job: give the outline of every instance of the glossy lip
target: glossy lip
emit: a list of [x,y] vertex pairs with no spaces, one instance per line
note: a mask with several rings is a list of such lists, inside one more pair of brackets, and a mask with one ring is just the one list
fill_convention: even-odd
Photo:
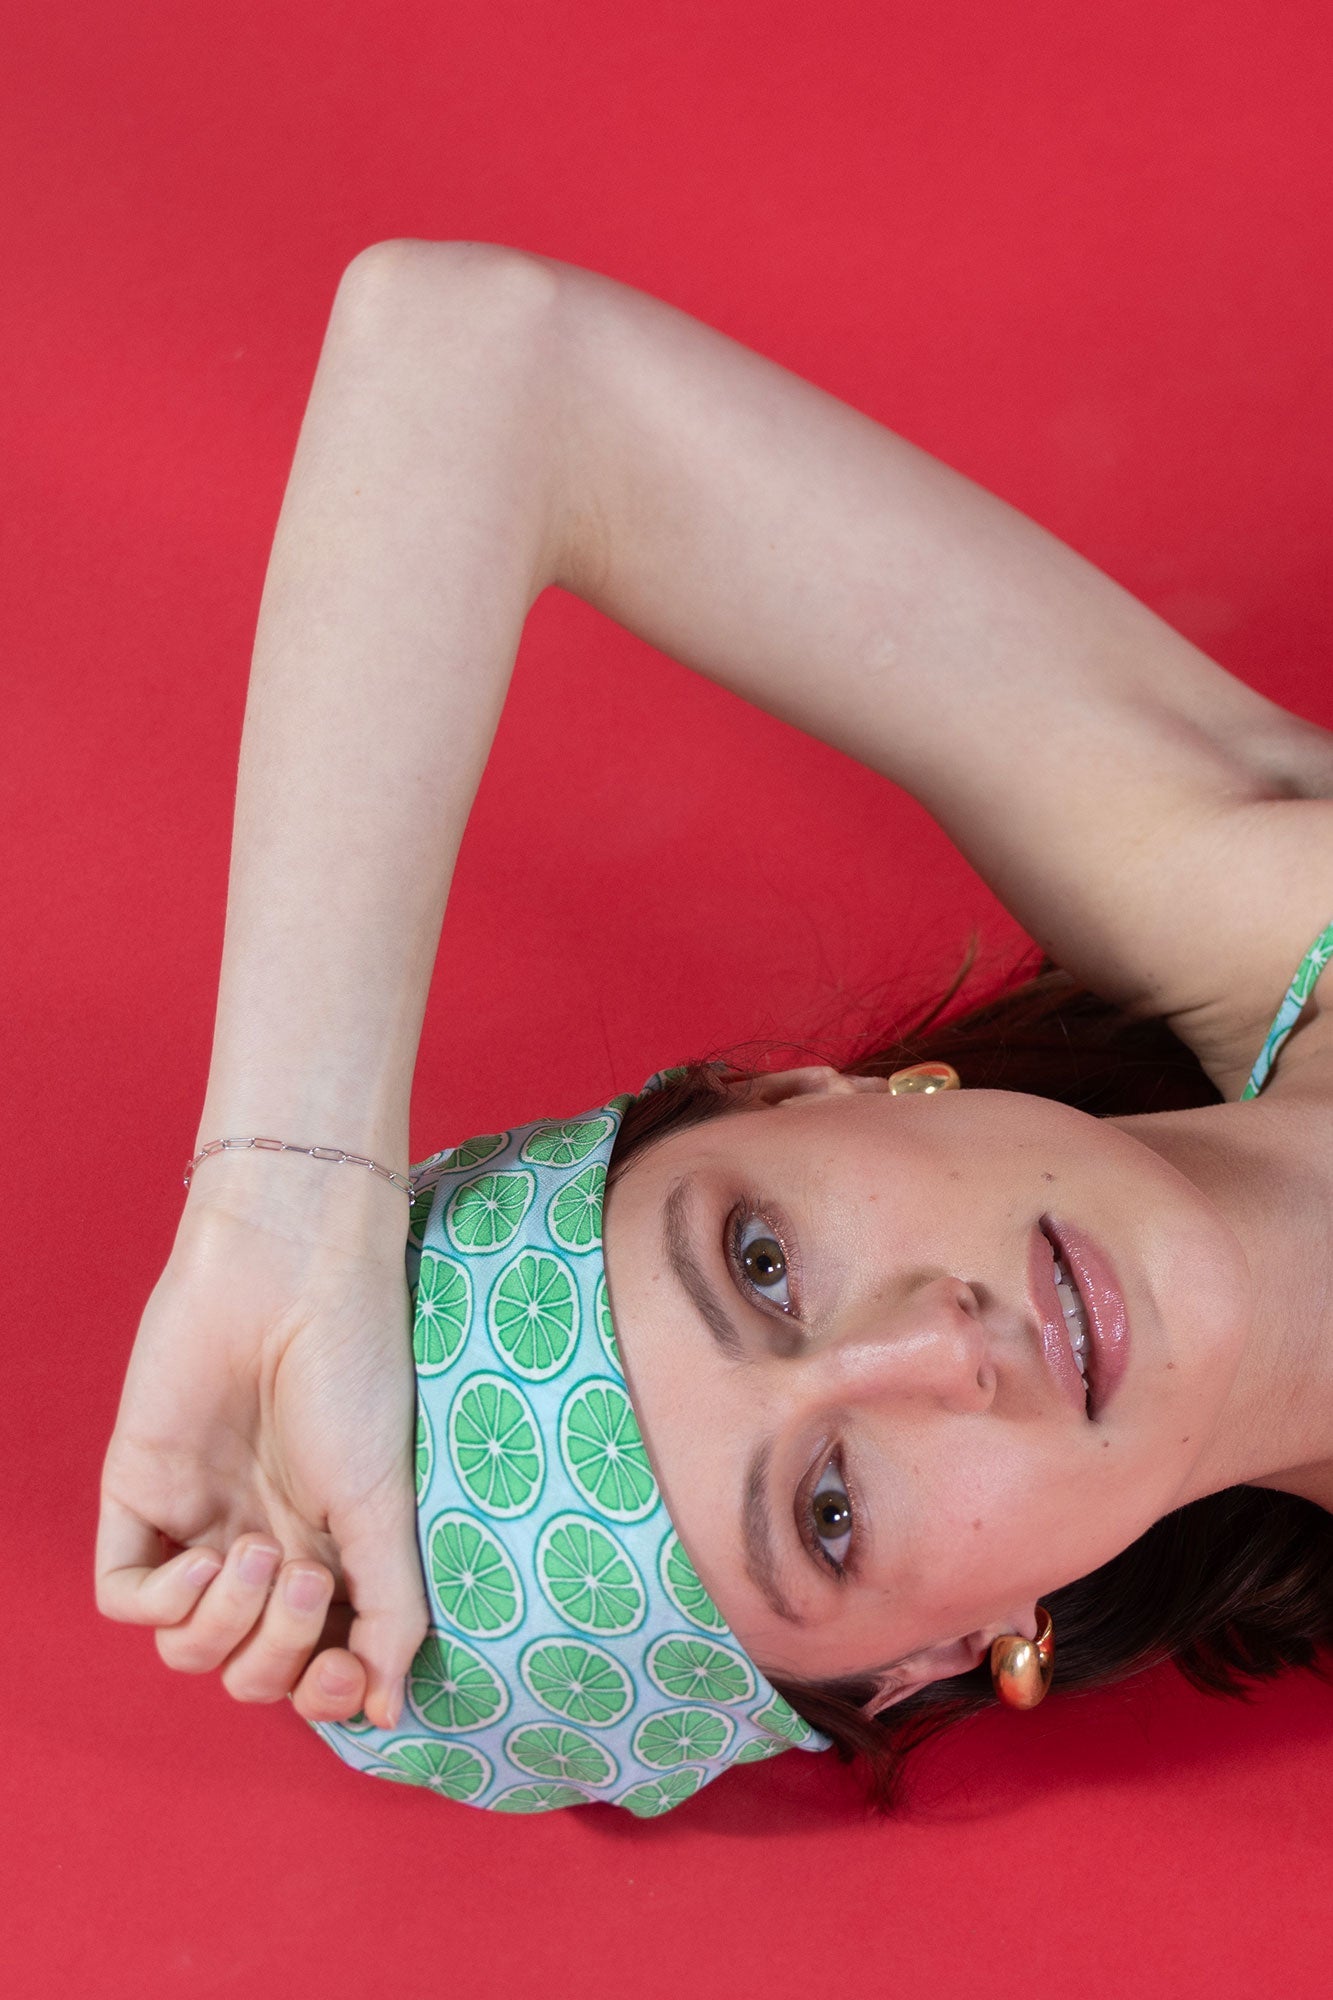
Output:
[[1099,1417],[1127,1370],[1131,1341],[1124,1298],[1112,1266],[1102,1249],[1083,1231],[1047,1215],[1043,1221],[1081,1293],[1088,1322],[1093,1355],[1089,1374],[1093,1386],[1092,1414]]
[[1090,1400],[1074,1354],[1069,1332],[1056,1287],[1050,1241],[1044,1231],[1050,1223],[1044,1216],[1034,1225],[1030,1239],[1028,1265],[1029,1302],[1039,1326],[1045,1360],[1061,1392],[1084,1418],[1091,1414]]

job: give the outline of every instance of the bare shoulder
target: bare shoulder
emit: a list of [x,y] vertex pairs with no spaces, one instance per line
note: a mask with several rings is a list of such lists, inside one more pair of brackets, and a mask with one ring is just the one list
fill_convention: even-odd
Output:
[[[1196,890],[1181,914],[1176,976],[1185,982],[1162,1012],[1190,1048],[1227,1100],[1240,1097],[1294,976],[1315,939],[1333,920],[1333,796],[1258,798],[1236,806],[1196,838],[1199,858]],[[1333,1110],[1333,967],[1319,975],[1283,1048],[1269,1092],[1314,1094]]]

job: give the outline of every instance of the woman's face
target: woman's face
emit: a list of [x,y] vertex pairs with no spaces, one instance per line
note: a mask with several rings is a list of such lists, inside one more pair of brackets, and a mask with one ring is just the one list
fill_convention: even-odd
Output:
[[[1110,1559],[1180,1501],[1225,1405],[1249,1325],[1250,1285],[1243,1250],[1213,1204],[1165,1159],[1115,1124],[1039,1097],[984,1089],[892,1096],[885,1080],[849,1077],[821,1066],[762,1078],[733,1111],[645,1147],[608,1189],[603,1220],[608,1286],[631,1394],[669,1512],[708,1592],[755,1663],[780,1678],[828,1679],[895,1666],[884,1685],[897,1693],[976,1665],[999,1630],[1035,1631],[1035,1601]],[[1047,1359],[1028,1271],[1041,1216],[1083,1231],[1111,1266],[1124,1298],[1130,1337],[1124,1375],[1094,1418]]]

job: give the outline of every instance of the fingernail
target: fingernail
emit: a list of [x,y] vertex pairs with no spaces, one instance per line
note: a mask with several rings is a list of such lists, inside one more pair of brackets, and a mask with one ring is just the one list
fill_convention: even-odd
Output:
[[404,1703],[404,1685],[401,1681],[393,1691],[390,1697],[388,1707],[388,1727],[392,1729],[398,1726]]
[[249,1586],[266,1582],[271,1576],[279,1560],[279,1552],[260,1546],[247,1548],[238,1565],[238,1574],[241,1581]]
[[357,1684],[357,1678],[347,1670],[332,1666],[328,1666],[321,1669],[319,1677],[320,1686],[326,1692],[336,1696],[350,1692]]
[[190,1564],[185,1571],[185,1578],[192,1586],[200,1586],[207,1582],[219,1572],[223,1565],[219,1559],[213,1556],[205,1556]]
[[318,1573],[311,1571],[303,1572],[297,1571],[289,1574],[284,1582],[283,1591],[285,1600],[290,1607],[299,1612],[308,1612],[320,1605],[326,1593],[325,1579]]

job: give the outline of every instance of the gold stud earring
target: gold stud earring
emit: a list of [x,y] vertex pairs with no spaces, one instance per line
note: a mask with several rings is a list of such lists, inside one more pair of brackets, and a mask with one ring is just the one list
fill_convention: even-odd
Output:
[[958,1089],[962,1087],[958,1073],[950,1064],[942,1062],[922,1062],[896,1071],[888,1078],[890,1094],[932,1094],[944,1090]]
[[1049,1688],[1053,1670],[1053,1629],[1049,1611],[1038,1604],[1039,1621],[1036,1639],[1030,1640],[1016,1634],[1001,1635],[994,1640],[990,1654],[992,1678],[996,1694],[1006,1705],[1019,1710],[1032,1709],[1043,1700]]

